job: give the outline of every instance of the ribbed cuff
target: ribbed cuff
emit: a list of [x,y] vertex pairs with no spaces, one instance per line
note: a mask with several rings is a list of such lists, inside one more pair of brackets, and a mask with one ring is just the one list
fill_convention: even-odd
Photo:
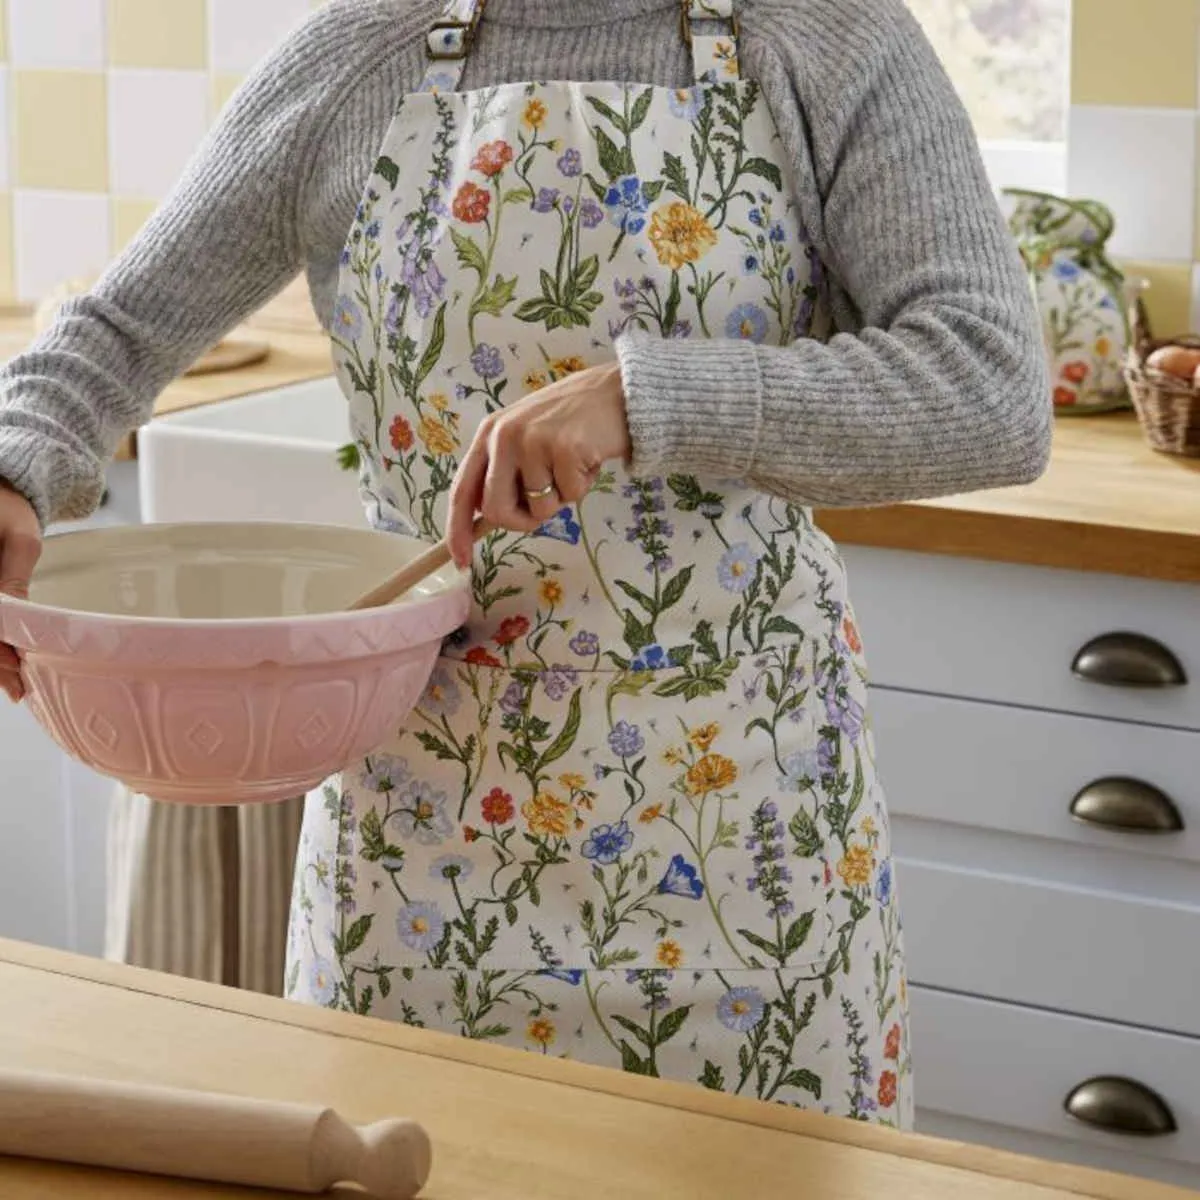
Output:
[[762,424],[762,379],[755,345],[744,341],[666,339],[638,331],[622,335],[615,344],[626,398],[626,411],[632,447],[631,471],[640,475],[677,471],[730,479],[747,476],[755,460]]
[[46,436],[43,431],[0,422],[0,479],[28,500],[34,509],[43,530],[54,520],[81,519],[91,514],[99,503],[104,487],[103,472],[97,470],[92,462],[81,462],[80,457]]

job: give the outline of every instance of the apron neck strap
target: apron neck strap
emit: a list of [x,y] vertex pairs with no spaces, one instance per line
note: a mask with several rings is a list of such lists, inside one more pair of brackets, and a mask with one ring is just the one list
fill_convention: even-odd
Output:
[[[738,50],[739,24],[733,0],[680,0],[680,34],[692,51],[695,77],[698,82],[732,81],[739,78]],[[420,92],[451,92],[459,89],[467,60],[484,13],[487,0],[446,0],[442,17],[431,26],[426,37],[427,68]],[[713,24],[726,28],[712,31]]]

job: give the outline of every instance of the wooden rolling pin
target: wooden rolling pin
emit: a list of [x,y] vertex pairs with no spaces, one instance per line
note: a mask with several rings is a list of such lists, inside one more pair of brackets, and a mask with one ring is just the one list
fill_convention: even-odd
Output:
[[316,1194],[340,1184],[357,1184],[378,1200],[412,1200],[429,1179],[432,1155],[427,1133],[412,1120],[390,1120],[363,1127],[352,1126],[330,1109],[149,1086],[3,1069],[0,1073],[0,1153],[164,1176]]

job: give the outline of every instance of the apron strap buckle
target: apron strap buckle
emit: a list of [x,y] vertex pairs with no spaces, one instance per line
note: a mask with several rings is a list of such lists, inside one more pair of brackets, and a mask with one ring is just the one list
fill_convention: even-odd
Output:
[[741,22],[737,10],[729,2],[723,3],[718,0],[714,3],[703,0],[679,0],[679,15],[681,38],[689,48],[693,46],[693,22],[699,20],[724,21],[728,23],[733,41],[738,42],[741,37]]
[[[426,45],[428,58],[434,61],[461,61],[466,59],[473,45],[487,0],[471,0],[467,13],[462,18],[447,17],[434,23],[429,30]],[[452,12],[456,6],[461,10],[461,6],[451,5]]]

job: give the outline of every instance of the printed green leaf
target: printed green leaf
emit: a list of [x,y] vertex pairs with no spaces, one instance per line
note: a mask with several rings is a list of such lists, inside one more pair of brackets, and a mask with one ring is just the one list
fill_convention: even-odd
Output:
[[690,202],[691,198],[686,169],[680,157],[669,152],[664,154],[664,175],[667,189],[681,198],[685,201]]
[[639,1075],[650,1075],[649,1062],[642,1059],[627,1042],[621,1041],[620,1047],[622,1062],[622,1069],[627,1073]]
[[788,828],[794,840],[794,854],[799,857],[810,858],[816,855],[821,849],[823,841],[820,831],[813,818],[806,810],[801,809],[794,815],[789,823]]
[[342,954],[349,955],[361,948],[369,934],[374,918],[374,914],[367,914],[358,918],[347,930],[344,936]]
[[490,286],[479,297],[472,306],[475,312],[488,314],[496,317],[501,316],[505,308],[513,302],[519,278],[515,276],[508,280],[498,275]]
[[710,1060],[706,1060],[698,1082],[707,1089],[721,1092],[725,1090],[725,1078],[722,1069]]
[[686,1021],[691,1011],[691,1006],[687,1005],[673,1010],[665,1015],[660,1022],[657,1029],[656,1045],[661,1046],[673,1038],[679,1033]]
[[599,126],[593,126],[593,134],[596,141],[600,164],[611,182],[628,173],[625,169],[624,153]]
[[653,88],[647,88],[637,99],[632,107],[629,124],[629,132],[636,130],[644,123],[649,111],[653,96]]
[[785,634],[797,637],[803,637],[803,632],[798,625],[781,615],[775,615],[764,624],[763,628],[764,634]]
[[642,607],[651,617],[655,616],[655,603],[653,599],[622,578],[612,581],[630,598]]
[[445,320],[446,304],[442,303],[435,316],[431,336],[417,369],[415,380],[415,388],[419,388],[436,366],[443,352],[445,343]]
[[820,1100],[822,1093],[822,1085],[820,1077],[809,1069],[799,1068],[793,1070],[786,1075],[782,1081],[784,1086],[801,1089],[810,1093],[815,1099]]
[[339,448],[337,452],[337,459],[339,467],[345,471],[358,471],[361,467],[361,453],[356,443],[349,443]]
[[376,173],[384,179],[394,191],[398,183],[400,171],[398,165],[390,157],[382,156],[376,164]]
[[533,193],[528,187],[519,187],[505,191],[502,196],[502,203],[507,204],[522,204],[529,203],[533,198]]
[[600,267],[599,257],[593,254],[580,263],[573,277],[573,282],[578,292],[584,292],[591,288],[598,276]]
[[483,252],[473,239],[463,234],[453,226],[450,226],[450,233],[460,264],[473,270],[482,277],[486,271],[486,260]]
[[779,191],[783,191],[783,182],[781,173],[776,165],[765,159],[758,157],[747,159],[742,165],[742,172],[751,174],[768,181]]
[[579,730],[581,718],[581,690],[575,690],[569,703],[567,720],[558,735],[542,754],[538,765],[539,771],[564,756],[574,744]]
[[789,926],[784,939],[784,947],[785,955],[789,956],[801,948],[807,939],[814,922],[815,912],[810,910],[802,914]]
[[557,306],[553,302],[542,299],[525,301],[516,309],[514,314],[519,320],[534,324],[547,322],[551,316],[559,311]]
[[652,629],[640,622],[632,610],[626,609],[625,614],[624,640],[634,655],[652,643],[653,637]]
[[648,201],[652,203],[658,200],[665,187],[665,181],[661,180],[644,182],[643,187],[643,191]]
[[676,575],[671,578],[663,589],[660,612],[664,612],[679,603],[685,595],[694,572],[694,566],[688,565],[681,569]]
[[648,1048],[653,1048],[654,1044],[651,1038],[649,1031],[640,1027],[633,1021],[619,1014],[613,1014],[612,1020],[636,1038],[640,1043]]
[[624,117],[613,109],[609,105],[595,97],[589,95],[586,99],[588,104],[600,115],[616,127],[620,132],[625,133],[629,132],[625,125]]
[[742,928],[737,930],[738,934],[746,941],[776,961],[782,962],[783,960],[778,946],[749,930]]

